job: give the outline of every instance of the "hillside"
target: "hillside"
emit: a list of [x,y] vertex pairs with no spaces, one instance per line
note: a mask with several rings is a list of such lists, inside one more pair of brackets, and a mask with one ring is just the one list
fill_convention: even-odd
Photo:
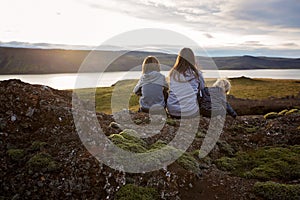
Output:
[[[58,73],[76,73],[85,58],[89,55],[90,51],[86,50],[37,49],[14,48],[0,47],[0,74],[35,74]],[[176,60],[176,55],[153,52],[140,52],[134,51],[127,53],[119,51],[96,51],[94,54],[94,60],[89,60],[90,69],[84,72],[91,72],[98,71],[105,68],[109,59],[118,55],[125,54],[115,59],[105,71],[127,71],[141,64],[144,58],[149,55],[157,56],[162,65],[172,66]],[[300,59],[280,58],[259,57],[247,56],[243,56],[239,57],[217,57],[213,58],[219,69],[230,69],[234,70],[247,69],[300,69]],[[209,69],[210,59],[205,57],[197,57],[197,61],[203,69]],[[167,70],[169,68],[163,68]]]
[[[174,200],[203,199],[211,200],[216,199],[226,200],[269,199],[298,200],[300,196],[300,133],[299,129],[300,115],[298,110],[294,109],[270,119],[265,119],[262,115],[250,116],[238,116],[235,120],[227,116],[222,134],[216,145],[209,155],[203,159],[198,158],[199,149],[207,135],[207,130],[210,122],[209,118],[200,118],[199,126],[193,142],[185,153],[173,163],[159,170],[138,174],[115,170],[98,161],[85,147],[80,139],[76,130],[72,113],[77,112],[90,112],[71,108],[72,97],[70,91],[61,91],[40,85],[32,85],[16,80],[0,81],[0,94],[6,93],[0,96],[0,153],[1,157],[0,170],[0,199],[117,199],[147,199],[151,200],[166,199]],[[170,119],[162,119],[164,125],[157,134],[147,138],[139,138],[135,137],[132,130],[122,130],[119,125],[115,123],[113,116],[97,112],[95,116],[109,140],[120,148],[136,153],[145,153],[155,151],[168,145],[171,140],[176,137],[182,121]],[[152,120],[146,114],[132,112],[130,116],[134,122],[139,125],[139,132],[144,130],[150,132],[156,131],[157,127],[147,128],[147,124]],[[92,144],[98,144],[91,136],[88,140]],[[87,116],[87,121],[93,118],[93,114]],[[153,159],[139,164],[152,163]],[[157,155],[164,163],[164,156]],[[94,130],[93,124],[86,125]],[[95,146],[94,151],[100,150]]]

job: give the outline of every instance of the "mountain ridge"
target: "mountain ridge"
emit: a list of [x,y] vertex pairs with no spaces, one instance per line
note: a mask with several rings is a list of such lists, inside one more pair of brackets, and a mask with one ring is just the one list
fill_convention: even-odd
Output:
[[[162,65],[162,69],[166,68],[163,66],[173,66],[177,55],[158,52],[134,51],[121,51],[99,50],[95,51],[89,50],[77,50],[55,49],[18,48],[10,47],[0,47],[0,74],[38,74],[61,73],[77,73],[83,61],[88,65],[88,69],[83,70],[80,72],[95,72],[103,70],[108,71],[127,71],[132,70],[133,67],[137,67],[133,70],[140,70],[140,66],[144,58],[149,55],[152,55],[157,57]],[[201,69],[239,70],[254,69],[300,69],[300,58],[267,57],[263,56],[258,57],[247,55],[242,56],[218,57],[208,58],[210,57],[197,56],[196,60]],[[90,52],[93,52],[93,60],[86,60],[86,57],[90,55]],[[109,60],[113,58],[113,62]]]

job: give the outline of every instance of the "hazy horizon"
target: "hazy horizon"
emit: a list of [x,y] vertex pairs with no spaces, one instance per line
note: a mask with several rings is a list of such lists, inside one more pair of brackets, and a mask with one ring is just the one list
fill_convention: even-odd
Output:
[[[52,50],[50,49],[72,50],[94,50],[94,49],[106,51],[120,51],[124,50],[133,51],[139,51],[137,47],[137,50],[131,49],[126,49],[116,46],[108,46],[110,45],[97,47],[98,46],[78,45],[55,44],[45,43],[37,43],[19,42],[15,41],[7,42],[1,42],[0,40],[0,47],[17,48],[40,49],[45,49]],[[260,53],[257,56],[257,52],[253,51],[232,50],[210,49],[203,49],[206,50],[207,55],[204,56],[217,57],[228,57],[243,56],[266,57],[290,58],[296,58],[294,59],[300,58],[300,54],[296,54],[299,56],[293,56],[283,55],[279,53],[275,54],[271,54],[266,51],[265,55]],[[170,52],[174,52],[179,51],[181,47],[172,46],[166,46],[161,48],[167,50]],[[165,53],[172,54],[165,51],[160,51],[159,49],[155,49],[150,52],[161,53]],[[202,54],[198,54],[196,50],[195,55],[199,56],[203,56]],[[145,52],[145,50],[141,50],[141,52]]]
[[300,2],[296,0],[281,1],[277,0],[260,1],[256,0],[249,1],[245,0],[236,1],[232,0],[204,0],[200,2],[196,0],[147,0],[127,1],[113,0],[109,1],[101,0],[68,0],[64,1],[54,0],[41,1],[35,0],[22,1],[16,0],[8,1],[0,0],[1,9],[0,16],[4,20],[0,21],[0,46],[24,44],[42,44],[49,47],[59,44],[83,48],[100,45],[113,37],[130,31],[148,28],[163,29],[176,32],[189,38],[205,49],[210,56],[229,56],[248,55],[257,56],[288,57],[293,58],[300,57]]

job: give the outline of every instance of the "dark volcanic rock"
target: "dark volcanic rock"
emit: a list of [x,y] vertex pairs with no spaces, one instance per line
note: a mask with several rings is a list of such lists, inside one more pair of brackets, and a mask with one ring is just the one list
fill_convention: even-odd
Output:
[[[279,146],[300,144],[300,114],[296,113],[268,120],[260,116],[240,116],[235,120],[227,116],[222,135],[217,144],[208,157],[202,160],[197,159],[198,153],[210,122],[208,118],[200,118],[200,128],[188,152],[180,162],[176,162],[162,169],[147,173],[133,174],[115,170],[101,163],[88,152],[81,142],[74,125],[72,111],[72,92],[55,90],[46,86],[29,84],[16,80],[0,81],[0,186],[0,199],[113,199],[117,191],[125,184],[134,184],[140,186],[152,187],[158,191],[161,199],[189,199],[193,198],[204,199],[244,199],[255,198],[252,193],[252,187],[255,181],[232,176],[216,168],[213,161],[223,156],[232,156],[238,151],[244,151],[268,145]],[[145,139],[140,143],[146,147],[140,149],[149,149],[150,145],[169,143],[175,136],[180,124],[180,120],[167,120],[163,128],[153,136]],[[112,116],[102,113],[95,114],[106,136],[113,134],[117,135],[122,131],[119,125],[115,124]],[[146,113],[131,113],[132,121],[138,121],[141,127],[150,122]],[[187,168],[188,166],[201,167],[201,173],[196,174]],[[198,161],[197,165],[193,165],[194,160]]]

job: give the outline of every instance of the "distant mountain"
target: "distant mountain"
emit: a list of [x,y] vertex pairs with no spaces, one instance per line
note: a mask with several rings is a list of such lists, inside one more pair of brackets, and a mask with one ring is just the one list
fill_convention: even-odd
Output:
[[300,69],[300,59],[285,58],[267,57],[257,57],[245,55],[246,56],[232,57],[217,57],[213,58],[217,66],[221,69]]
[[[141,69],[141,64],[144,58],[149,55],[154,55],[159,59],[162,65],[171,66],[173,65],[176,59],[176,55],[154,52],[147,52],[133,51],[129,52],[123,51],[99,50],[100,51],[82,50],[43,49],[18,48],[0,47],[0,74],[34,74],[57,73],[77,73],[83,61],[88,68],[81,72],[86,72],[107,71],[127,71],[132,69],[137,70]],[[253,69],[300,69],[300,59],[263,57],[243,56],[237,56],[233,57],[216,57],[212,58],[204,57],[197,57],[197,63],[204,69],[213,69],[211,66],[213,60],[219,69],[230,69],[234,70]],[[169,67],[161,67],[165,70],[169,70]],[[89,56],[88,60],[85,58]]]

